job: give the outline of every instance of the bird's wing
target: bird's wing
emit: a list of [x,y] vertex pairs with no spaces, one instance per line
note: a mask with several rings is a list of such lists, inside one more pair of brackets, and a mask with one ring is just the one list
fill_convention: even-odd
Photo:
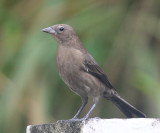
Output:
[[88,53],[87,54],[87,55],[84,61],[83,60],[83,65],[81,69],[86,72],[89,73],[98,79],[109,88],[112,89],[114,88],[109,81],[108,77],[107,76],[103,71],[98,65],[92,56]]

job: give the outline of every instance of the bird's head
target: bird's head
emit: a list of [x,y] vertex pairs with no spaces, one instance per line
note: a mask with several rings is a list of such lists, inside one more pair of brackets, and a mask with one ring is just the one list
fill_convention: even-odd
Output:
[[42,31],[50,34],[54,37],[57,42],[61,42],[61,43],[69,41],[76,37],[76,34],[72,27],[68,25],[64,24],[56,24],[58,25],[54,25],[44,29],[42,29]]

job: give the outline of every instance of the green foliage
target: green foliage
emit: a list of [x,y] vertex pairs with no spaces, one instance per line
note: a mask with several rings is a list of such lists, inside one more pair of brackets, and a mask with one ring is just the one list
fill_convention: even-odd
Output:
[[[35,0],[31,1],[19,0],[12,1],[6,0],[1,2],[0,9],[0,25],[1,29],[0,36],[0,133],[6,133],[13,132],[17,133],[24,132],[27,125],[35,124],[48,123],[54,122],[59,119],[69,119],[74,115],[80,106],[81,102],[79,97],[70,91],[60,78],[57,72],[55,62],[55,56],[57,47],[57,43],[48,35],[41,32],[41,29],[59,23],[65,23],[73,26],[84,45],[97,61],[106,73],[118,92],[129,102],[147,114],[148,117],[160,117],[160,96],[159,98],[160,90],[160,58],[160,18],[159,14],[160,4],[158,0],[146,1],[123,0],[113,1],[98,0],[100,1],[88,0],[75,1],[73,0]],[[107,101],[101,100],[92,114],[92,117],[99,116],[104,118],[123,117],[119,110]],[[82,116],[87,112],[93,101],[90,101],[89,105],[84,109]]]

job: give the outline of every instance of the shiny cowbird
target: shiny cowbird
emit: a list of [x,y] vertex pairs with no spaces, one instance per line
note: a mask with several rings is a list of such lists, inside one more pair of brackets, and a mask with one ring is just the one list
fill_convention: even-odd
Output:
[[58,24],[44,29],[41,31],[51,34],[52,37],[57,41],[58,45],[58,47],[56,55],[56,65],[60,76],[63,80],[69,87],[71,90],[81,97],[82,101],[82,105],[78,111],[72,119],[77,119],[79,115],[87,103],[88,101],[88,97],[92,97],[93,99],[93,104],[87,115],[81,119],[87,119],[92,111],[94,109],[98,102],[100,97],[102,97],[108,100],[109,100],[119,108],[123,113],[126,117],[131,118],[142,118],[146,117],[144,113],[141,112],[127,102],[119,96],[115,89],[110,82],[107,76],[106,75],[96,62],[89,52],[85,49],[77,35],[72,27],[68,25],[64,24]]

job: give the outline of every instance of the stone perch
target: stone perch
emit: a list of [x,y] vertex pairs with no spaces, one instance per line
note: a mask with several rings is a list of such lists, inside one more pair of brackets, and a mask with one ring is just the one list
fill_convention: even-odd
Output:
[[106,119],[92,118],[84,121],[82,120],[61,120],[55,123],[38,125],[31,125],[27,126],[26,133],[160,133],[160,119],[146,118],[141,118],[123,119]]

